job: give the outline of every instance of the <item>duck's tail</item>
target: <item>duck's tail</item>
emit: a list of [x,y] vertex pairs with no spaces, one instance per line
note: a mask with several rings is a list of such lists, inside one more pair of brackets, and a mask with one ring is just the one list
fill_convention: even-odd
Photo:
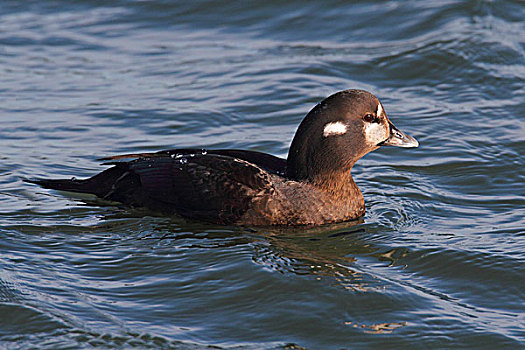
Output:
[[23,181],[29,183],[36,184],[44,188],[58,190],[63,191],[78,192],[85,193],[90,191],[85,185],[85,180],[67,179],[54,179],[32,178],[24,178]]
[[33,178],[24,178],[23,181],[34,184],[36,184],[44,188],[72,192],[93,194],[100,197],[105,197],[111,192],[114,185],[123,174],[124,172],[116,167],[113,167],[102,172],[90,178],[84,179],[77,179],[73,178],[69,179],[55,179]]

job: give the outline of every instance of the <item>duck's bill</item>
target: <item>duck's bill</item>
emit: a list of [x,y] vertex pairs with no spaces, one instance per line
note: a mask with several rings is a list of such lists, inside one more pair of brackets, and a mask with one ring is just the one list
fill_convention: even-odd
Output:
[[419,145],[418,141],[414,138],[404,133],[398,129],[390,122],[389,123],[390,131],[390,135],[388,139],[380,143],[379,146],[387,145],[407,148],[414,147],[418,147]]

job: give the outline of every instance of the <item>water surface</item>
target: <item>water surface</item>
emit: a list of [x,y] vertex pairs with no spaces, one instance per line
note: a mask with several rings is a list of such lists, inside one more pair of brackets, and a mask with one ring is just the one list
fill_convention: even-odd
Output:
[[[92,1],[4,1],[0,3],[0,313],[0,347],[9,349],[172,348],[180,349],[229,348],[242,349],[477,348],[519,348],[525,346],[525,202],[524,7],[521,1],[417,1],[305,2],[119,1],[103,4]],[[419,149],[384,148],[366,156],[354,167],[354,177],[364,194],[368,211],[362,222],[309,229],[259,229],[213,226],[110,205],[100,206],[21,182],[21,177],[87,177],[103,169],[96,158],[124,152],[154,151],[172,147],[247,148],[285,157],[295,129],[307,111],[328,94],[348,88],[362,88],[377,94],[395,125],[420,140]]]

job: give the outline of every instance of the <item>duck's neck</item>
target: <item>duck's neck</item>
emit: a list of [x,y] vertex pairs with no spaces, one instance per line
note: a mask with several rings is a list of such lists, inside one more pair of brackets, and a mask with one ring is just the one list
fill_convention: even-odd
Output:
[[332,196],[336,198],[344,199],[347,198],[362,198],[362,193],[354,181],[351,175],[351,167],[350,169],[325,173],[316,175],[310,180],[313,185]]

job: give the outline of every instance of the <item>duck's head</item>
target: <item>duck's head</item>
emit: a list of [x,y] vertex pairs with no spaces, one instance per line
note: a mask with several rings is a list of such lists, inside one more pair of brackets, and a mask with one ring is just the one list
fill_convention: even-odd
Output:
[[407,135],[396,128],[389,119],[380,101],[372,94],[363,90],[346,90],[331,95],[314,107],[301,122],[290,147],[287,162],[287,174],[289,178],[297,180],[309,180],[315,182],[317,178],[337,173],[349,173],[355,162],[366,154],[382,146],[388,145],[402,147],[417,147],[418,143],[414,138]]

